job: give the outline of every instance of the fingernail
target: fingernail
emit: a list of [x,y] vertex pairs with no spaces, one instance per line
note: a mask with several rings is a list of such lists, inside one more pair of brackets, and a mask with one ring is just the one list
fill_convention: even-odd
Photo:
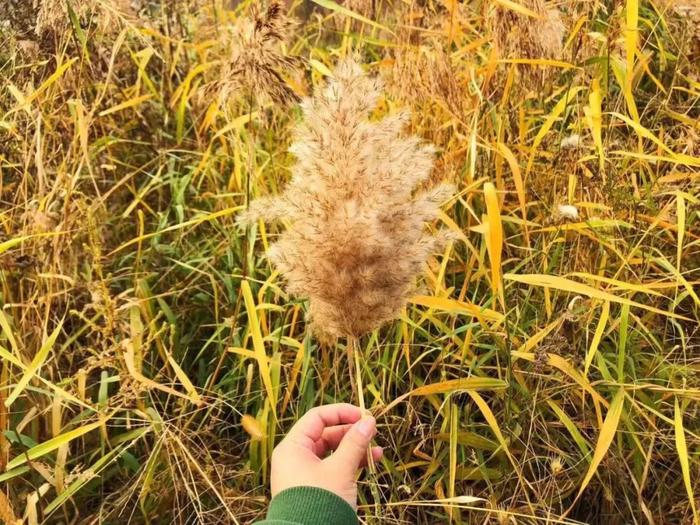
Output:
[[368,438],[372,437],[375,429],[376,423],[375,418],[371,416],[365,416],[359,421],[357,425],[357,429],[363,436]]

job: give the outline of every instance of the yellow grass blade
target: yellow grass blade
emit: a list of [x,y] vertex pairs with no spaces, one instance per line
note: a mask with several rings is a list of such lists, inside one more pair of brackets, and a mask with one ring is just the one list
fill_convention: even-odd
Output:
[[241,292],[243,296],[248,317],[248,325],[262,381],[265,389],[276,421],[276,401],[268,359],[265,350],[255,303],[248,281],[243,280],[241,284]]
[[591,90],[589,96],[589,104],[584,107],[584,120],[590,131],[599,156],[599,168],[604,177],[604,170],[605,154],[602,139],[602,97],[599,80],[595,78],[592,83]]
[[177,104],[181,97],[187,98],[189,94],[191,83],[195,77],[205,72],[215,65],[212,63],[205,63],[198,65],[188,72],[188,74],[182,82],[176,89],[171,97],[169,104],[171,108],[174,108]]
[[532,18],[539,19],[540,17],[537,13],[522,5],[510,0],[496,0],[496,3],[508,9],[518,13]]
[[[93,479],[91,476],[76,476],[74,481],[66,488],[52,501],[43,509],[44,516],[48,516],[68,500]],[[104,455],[83,472],[89,471],[91,474],[98,475],[108,466],[116,460],[126,447],[125,445],[115,448]],[[138,436],[143,435],[150,431],[151,427],[145,427],[140,430]]]
[[471,244],[468,237],[465,234],[461,227],[450,217],[441,209],[438,213],[439,219],[462,241],[473,251],[478,252]]
[[0,309],[0,324],[1,334],[4,335],[8,342],[15,355],[19,356],[19,347],[12,330],[9,320],[6,315],[2,309]]
[[[585,377],[580,374],[567,360],[556,354],[547,353],[547,364],[556,368],[571,378],[589,394],[593,398],[596,403],[607,405],[605,400],[592,386]],[[513,359],[524,359],[531,362],[536,362],[536,355],[532,352],[512,351],[511,355]]]
[[654,261],[672,274],[677,283],[683,286],[694,301],[696,305],[700,306],[700,298],[696,291],[696,287],[692,285],[674,265],[664,257],[657,257]]
[[630,114],[636,122],[640,121],[633,90],[635,58],[638,42],[638,21],[639,9],[638,0],[627,0],[626,7],[625,42],[626,58],[625,81],[622,87],[624,97]]
[[393,35],[395,33],[385,26],[367,18],[339,4],[332,0],[311,0],[320,6],[348,17],[352,18],[361,22],[383,30]]
[[63,326],[63,322],[60,322],[54,330],[46,339],[28,367],[25,371],[22,377],[5,401],[5,405],[8,409],[22,392],[44,362],[52,348]]
[[73,430],[64,433],[43,443],[37,445],[15,458],[7,464],[6,469],[10,470],[24,464],[25,462],[37,459],[57,449],[63,445],[100,427],[106,423],[110,418],[106,417],[97,422],[82,426]]
[[570,223],[554,226],[538,228],[532,232],[535,233],[556,232],[575,231],[583,233],[587,230],[621,228],[632,228],[632,225],[624,221],[612,219],[590,219],[584,222]]
[[136,97],[114,106],[110,108],[99,113],[99,116],[102,117],[133,107],[137,106],[142,103],[152,98],[152,94],[148,94]]
[[571,272],[570,276],[601,282],[612,285],[615,289],[619,289],[628,291],[639,292],[659,297],[663,297],[663,295],[650,287],[650,286],[642,284],[635,284],[621,281],[616,279],[583,272]]
[[533,142],[526,170],[526,179],[531,170],[539,146],[546,135],[559,118],[568,105],[575,100],[575,96],[584,89],[581,85],[568,89],[554,107],[538,132]]
[[554,321],[530,338],[524,343],[519,347],[518,352],[521,353],[526,352],[530,352],[541,342],[553,331],[559,327],[563,323],[564,319],[563,317]]
[[29,235],[14,238],[0,243],[0,254],[20,245],[25,241],[34,238],[39,238],[51,236],[61,235],[65,232],[49,232],[41,234]]
[[661,149],[668,153],[671,159],[676,159],[679,163],[691,165],[692,166],[697,165],[698,160],[697,157],[691,156],[673,151],[664,141],[654,135],[653,133],[638,122],[616,112],[612,112],[609,114],[623,121],[628,125],[633,128],[638,135],[652,141],[655,144]]
[[679,274],[681,271],[681,263],[683,251],[683,246],[685,230],[686,216],[686,212],[685,201],[681,192],[679,190],[676,194],[676,206],[677,226],[678,230],[677,235],[677,266],[676,268]]
[[313,69],[317,71],[325,77],[333,78],[334,76],[332,71],[326,65],[319,61],[314,58],[309,59],[309,63]]
[[176,224],[155,232],[138,236],[122,244],[109,253],[110,256],[134,244],[140,243],[145,240],[164,233],[198,225],[202,223],[214,220],[218,218],[234,214],[244,209],[246,206],[240,205],[214,212],[186,221],[180,224]]
[[523,477],[519,465],[510,452],[508,445],[501,431],[497,420],[487,403],[476,391],[468,391],[468,393],[475,402],[495,436],[499,444],[511,463],[518,477],[524,485],[531,486]]
[[35,90],[23,100],[19,107],[14,108],[12,112],[24,109],[28,109],[27,107],[40,95],[61,78],[66,71],[79,59],[76,58],[72,58],[58,67],[55,72],[51,75]]
[[678,400],[676,396],[674,407],[674,420],[675,442],[681,468],[682,475],[685,487],[687,492],[695,523],[700,523],[700,517],[696,506],[690,472],[689,456],[685,437],[685,433],[683,425],[683,419]]
[[237,355],[239,355],[245,358],[256,359],[256,355],[254,351],[253,351],[238,347],[229,347],[228,349],[227,347],[227,352],[233,353]]
[[499,59],[496,63],[505,64],[519,64],[535,66],[550,67],[558,67],[564,69],[580,69],[579,67],[571,63],[559,60],[536,58],[512,58],[508,59]]
[[445,312],[457,314],[462,314],[497,322],[502,321],[503,315],[496,311],[481,307],[468,302],[438,297],[421,295],[416,295],[410,298],[410,302],[414,304],[424,306]]
[[518,275],[509,273],[504,276],[505,279],[533,286],[552,288],[593,298],[636,307],[669,317],[687,320],[688,319],[675,313],[663,310],[623,298],[615,295],[572,280],[556,276],[541,274],[526,274]]
[[596,354],[608,320],[610,311],[610,301],[605,301],[602,308],[600,318],[588,351],[585,358],[584,371],[584,376],[587,376],[591,364]]
[[[449,436],[449,495],[452,499],[456,494],[455,487],[457,472],[458,443],[457,436],[459,428],[459,407],[454,404],[450,407],[451,409],[449,429],[450,429]],[[452,517],[452,508],[449,507],[450,517]]]
[[680,154],[675,154],[672,156],[654,155],[650,154],[620,150],[612,150],[610,154],[619,156],[635,158],[641,160],[650,161],[656,163],[662,162],[677,165],[679,164],[691,167],[700,167],[700,158],[693,157],[688,155]]
[[237,117],[224,127],[217,131],[212,140],[213,141],[222,137],[228,133],[235,130],[239,131],[245,127],[248,123],[257,119],[260,115],[262,111],[254,111],[254,112]]
[[625,393],[624,389],[620,388],[615,395],[611,403],[602,426],[589,468],[581,484],[577,495],[576,500],[580,497],[596,472],[599,465],[605,456],[615,436],[624,405]]
[[486,244],[491,264],[491,275],[493,294],[499,297],[502,307],[504,303],[502,292],[501,273],[501,262],[504,239],[503,228],[500,213],[500,207],[497,194],[496,189],[493,183],[487,182],[484,186],[484,194],[487,212],[488,234],[486,240]]
[[199,404],[202,400],[199,394],[189,378],[172,356],[171,353],[166,351],[166,355],[169,363],[173,369],[178,379],[190,396],[195,404]]
[[590,449],[587,442],[580,432],[578,428],[561,407],[552,400],[546,400],[549,406],[569,432],[584,456],[588,456],[590,453]]
[[492,378],[472,377],[467,378],[453,379],[431,384],[416,388],[409,393],[410,396],[424,396],[451,392],[459,390],[477,391],[478,390],[504,390],[508,385],[502,380]]
[[[519,164],[517,159],[511,150],[503,143],[499,142],[497,145],[498,150],[506,160],[510,168],[512,173],[522,217],[524,221],[527,221],[526,210],[526,199],[525,188]],[[527,236],[527,228],[526,226],[525,231]]]
[[424,385],[399,396],[386,406],[382,410],[378,417],[388,413],[397,405],[412,396],[423,396],[454,392],[458,390],[474,391],[481,390],[503,390],[508,386],[504,381],[492,378],[474,377],[470,377],[444,381],[428,385]]
[[201,399],[195,399],[178,391],[170,387],[159,383],[143,375],[136,367],[135,351],[134,350],[133,343],[129,342],[123,354],[124,363],[130,376],[136,381],[149,388],[155,389],[189,401],[196,405],[201,404]]

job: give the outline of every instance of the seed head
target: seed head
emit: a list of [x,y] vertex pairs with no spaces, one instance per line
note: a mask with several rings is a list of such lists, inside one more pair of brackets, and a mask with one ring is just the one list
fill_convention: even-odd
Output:
[[222,42],[226,56],[220,79],[216,85],[221,99],[226,99],[236,92],[244,91],[246,95],[254,96],[265,95],[278,103],[297,102],[298,97],[283,78],[284,73],[298,68],[302,64],[299,57],[287,55],[282,51],[294,24],[286,15],[280,0],[272,0],[264,11],[256,4],[249,15],[243,16],[230,26]]
[[[495,40],[500,56],[507,59],[561,59],[563,51],[563,41],[566,34],[566,29],[560,9],[546,7],[544,0],[525,0],[519,4],[536,14],[540,20],[534,19],[530,16],[516,12],[510,8],[497,4],[493,4],[487,15],[487,21]],[[520,65],[517,70],[529,80],[540,86],[545,82],[546,75],[540,66]]]
[[288,291],[294,295],[308,299],[311,325],[316,334],[332,340],[341,336],[361,336],[399,315],[429,255],[434,252],[438,239],[426,230],[426,222],[436,218],[440,203],[451,194],[452,188],[444,184],[426,191],[417,190],[429,177],[433,164],[434,149],[417,138],[401,135],[409,115],[403,112],[374,122],[368,119],[383,89],[379,81],[366,75],[356,62],[348,59],[339,64],[327,85],[302,102],[303,120],[297,127],[295,141],[290,150],[298,159],[292,169],[292,178],[283,194],[277,197],[254,201],[243,220],[285,220],[288,226],[270,250],[269,256],[286,280]]

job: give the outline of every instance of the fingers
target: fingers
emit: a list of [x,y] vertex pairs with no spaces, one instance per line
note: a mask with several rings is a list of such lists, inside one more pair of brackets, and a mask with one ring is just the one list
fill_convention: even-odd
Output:
[[[377,462],[383,457],[383,448],[379,446],[375,446],[371,448],[372,461]],[[360,469],[368,466],[368,456],[366,453],[360,465]]]
[[341,473],[345,475],[354,475],[357,470],[366,462],[367,452],[372,439],[376,433],[376,420],[370,416],[366,416],[357,422],[347,431],[337,447],[336,451],[327,461],[333,463],[335,468]]
[[[341,425],[334,427],[329,427],[325,429],[321,438],[315,442],[315,453],[319,458],[323,459],[328,453],[337,449],[344,436],[353,425]],[[373,446],[371,452],[373,461],[379,461],[383,455],[383,448],[379,446]],[[360,464],[360,468],[366,467],[368,462],[368,456],[365,454]]]
[[315,442],[315,451],[316,455],[322,458],[326,456],[328,452],[336,450],[343,437],[352,426],[351,424],[346,424],[333,427],[328,427],[324,429],[321,438]]
[[362,412],[359,407],[347,403],[343,404],[334,404],[317,407],[310,410],[295,424],[289,432],[287,437],[301,443],[305,443],[311,446],[323,436],[324,428],[347,424],[352,424],[358,421],[362,416]]

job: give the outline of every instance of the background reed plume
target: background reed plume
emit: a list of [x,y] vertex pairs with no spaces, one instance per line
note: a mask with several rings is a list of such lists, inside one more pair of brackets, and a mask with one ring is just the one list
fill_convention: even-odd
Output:
[[[502,59],[550,59],[557,60],[562,58],[564,38],[567,30],[562,13],[557,7],[548,4],[543,0],[526,0],[520,3],[525,8],[537,15],[538,19],[522,14],[495,2],[489,5],[486,20],[494,36],[494,42]],[[541,87],[548,77],[549,72],[539,66],[521,65],[517,66],[520,73],[528,83],[532,82]]]
[[308,299],[313,332],[331,339],[341,336],[357,337],[396,317],[403,306],[426,259],[436,247],[436,237],[426,232],[425,223],[436,217],[440,202],[450,194],[451,187],[442,184],[428,191],[414,191],[429,177],[433,163],[434,147],[422,144],[419,138],[400,136],[408,116],[405,111],[373,123],[367,120],[381,93],[382,85],[377,79],[367,76],[355,61],[348,59],[340,62],[328,84],[302,103],[304,118],[296,131],[296,140],[290,150],[297,158],[291,181],[282,196],[254,201],[244,220],[287,220],[289,226],[270,250],[269,256],[286,279],[290,293]]
[[271,0],[265,9],[257,2],[250,9],[250,13],[237,19],[235,24],[229,26],[228,30],[220,41],[224,63],[216,87],[221,100],[227,99],[240,90],[247,96],[255,98],[265,95],[277,103],[297,102],[298,97],[282,76],[298,68],[303,64],[301,58],[285,54],[283,48],[294,23],[286,14],[281,1]]

